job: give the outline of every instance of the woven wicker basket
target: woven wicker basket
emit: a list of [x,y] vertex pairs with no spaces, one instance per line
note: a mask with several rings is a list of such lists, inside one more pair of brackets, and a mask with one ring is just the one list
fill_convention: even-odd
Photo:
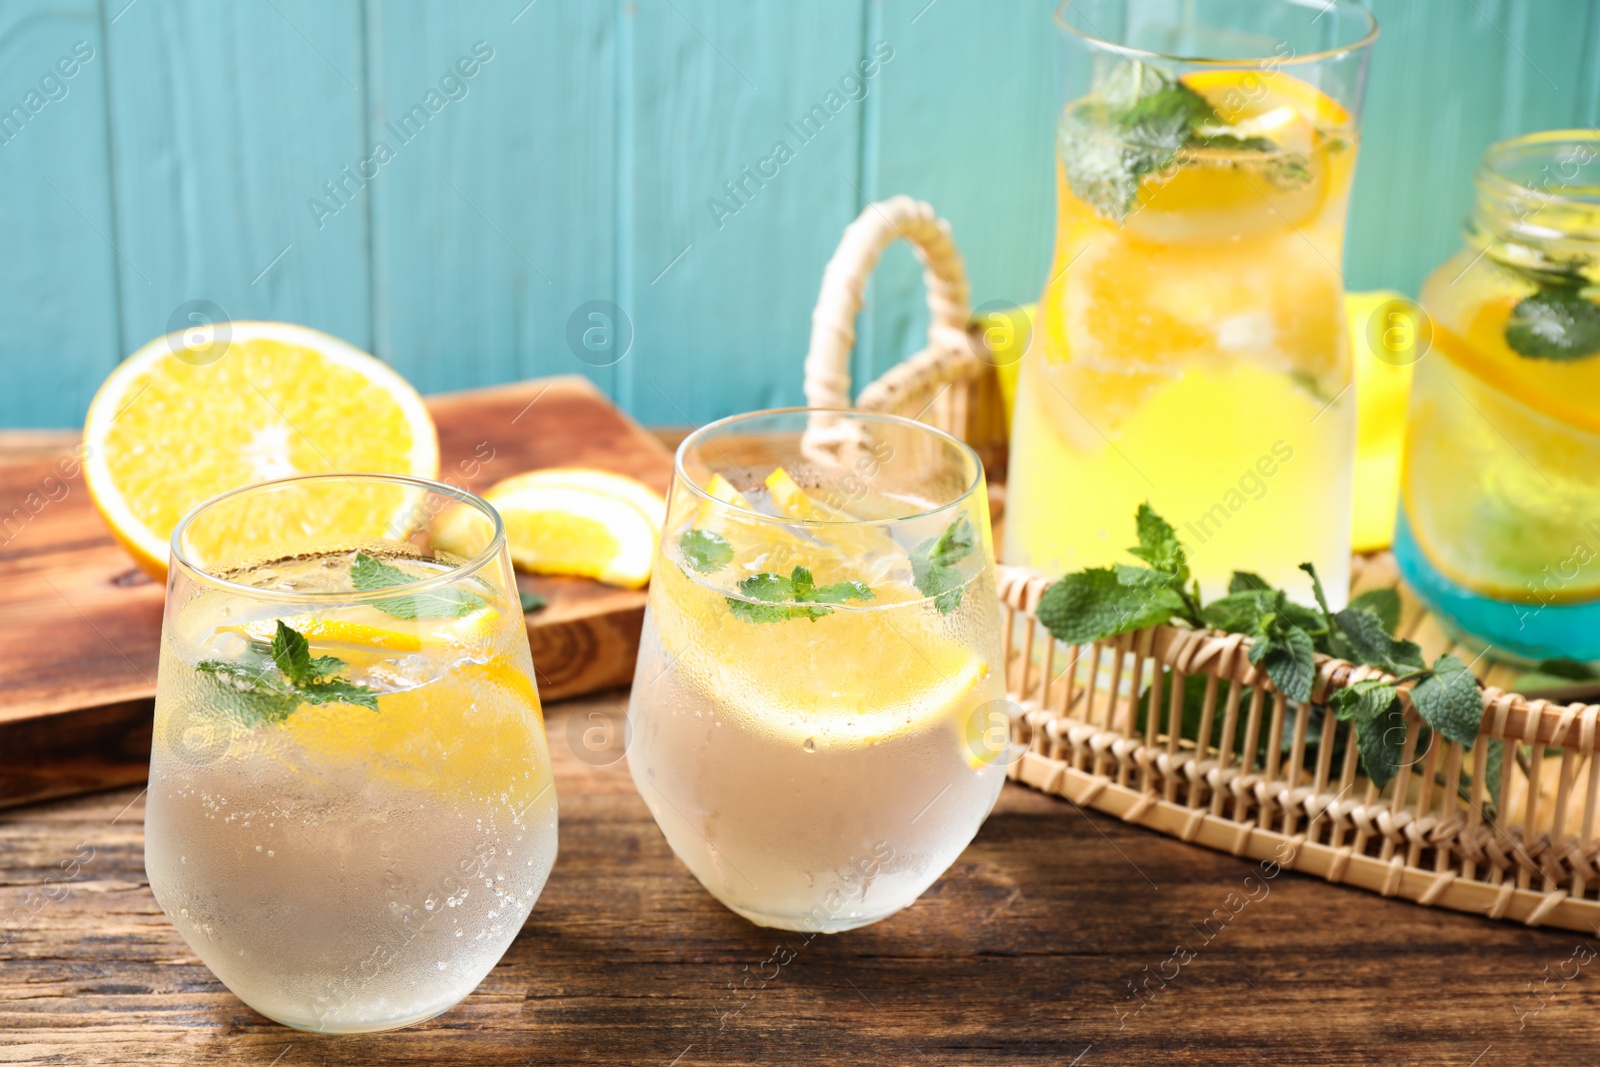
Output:
[[[1419,719],[1403,693],[1408,738],[1399,774],[1381,791],[1360,774],[1352,724],[1337,722],[1322,706],[1332,691],[1383,672],[1319,656],[1312,703],[1291,703],[1248,661],[1249,639],[1240,635],[1160,626],[1078,648],[1052,640],[1032,614],[1051,579],[1003,564],[999,569],[1008,682],[1019,754],[1010,776],[1034,788],[1188,841],[1408,900],[1529,924],[1593,931],[1600,922],[1600,842],[1595,838],[1600,762],[1595,756],[1600,705],[1559,705],[1486,686],[1482,734],[1470,750],[1435,736],[1426,752],[1417,752]],[[948,430],[976,447],[992,474],[1004,476],[1005,423],[993,361],[972,323],[964,268],[946,223],[926,204],[898,197],[869,206],[849,227],[825,272],[805,368],[807,402],[818,407],[850,407],[849,357],[863,288],[882,251],[898,238],[908,240],[923,264],[932,319],[927,347],[862,390],[856,407],[911,416]],[[1202,719],[1185,731],[1182,714],[1184,681],[1195,674],[1206,678]],[[1504,759],[1497,792],[1487,796],[1492,742]],[[1141,729],[1135,703],[1146,690],[1153,713]]]

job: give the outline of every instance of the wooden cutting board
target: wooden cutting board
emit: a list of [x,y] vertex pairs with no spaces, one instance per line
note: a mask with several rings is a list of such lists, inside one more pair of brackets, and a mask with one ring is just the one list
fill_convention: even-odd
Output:
[[[148,755],[164,589],[139,571],[115,542],[92,504],[69,440],[16,459],[0,459],[0,806],[143,780]],[[441,480],[479,492],[504,477],[535,468],[582,465],[629,474],[665,493],[671,474],[671,454],[581,377],[570,376],[438,396],[427,401],[440,431]],[[547,597],[549,606],[526,617],[540,694],[547,701],[630,683],[645,604],[645,592],[613,589],[588,580],[520,576],[520,586]]]

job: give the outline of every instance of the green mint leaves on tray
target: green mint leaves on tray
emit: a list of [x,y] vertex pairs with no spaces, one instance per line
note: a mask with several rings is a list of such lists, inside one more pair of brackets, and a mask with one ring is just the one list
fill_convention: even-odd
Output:
[[795,566],[788,577],[772,572],[762,572],[740,581],[737,586],[745,598],[725,597],[731,612],[736,617],[751,623],[766,623],[805,618],[814,621],[832,612],[832,606],[851,600],[870,601],[874,595],[870,587],[860,581],[848,581],[820,587],[815,585],[812,573],[804,566]]
[[548,604],[547,599],[539,594],[532,592],[520,592],[519,596],[521,608],[524,613],[531,613],[544,609]]
[[1581,288],[1587,282],[1579,276],[1568,281],[1540,280],[1540,289],[1515,305],[1504,327],[1506,344],[1519,355],[1529,358],[1557,361],[1568,361],[1591,357],[1600,352],[1600,304],[1582,295]]
[[[1116,69],[1097,87],[1091,98],[1068,107],[1059,124],[1059,154],[1067,182],[1074,194],[1107,217],[1121,221],[1133,209],[1142,178],[1170,167],[1185,150],[1212,149],[1235,152],[1278,153],[1280,145],[1265,136],[1239,136],[1227,131],[1209,100],[1176,78],[1144,61],[1131,60]],[[1267,171],[1276,184],[1298,185],[1312,177],[1308,159],[1288,152]]]
[[[372,606],[385,613],[404,620],[462,617],[483,608],[487,602],[476,594],[450,586],[423,592],[407,594],[373,601]],[[371,592],[417,582],[420,578],[358,550],[351,572],[352,583],[358,592]]]
[[251,727],[283,721],[302,704],[351,704],[378,711],[378,694],[365,685],[332,676],[347,666],[343,660],[330,656],[311,656],[307,639],[279,619],[268,653],[255,652],[242,662],[205,660],[195,665],[214,703],[238,716],[244,725]]
[[1198,583],[1192,580],[1186,554],[1171,525],[1143,503],[1136,517],[1139,544],[1128,551],[1147,566],[1121,564],[1067,574],[1047,590],[1037,607],[1037,618],[1056,639],[1068,644],[1084,644],[1163,623],[1176,622],[1248,635],[1252,640],[1249,657],[1287,698],[1298,703],[1312,702],[1317,653],[1375,667],[1395,676],[1392,680],[1362,680],[1331,694],[1326,706],[1339,721],[1354,721],[1363,768],[1380,789],[1398,772],[1407,735],[1399,687],[1411,682],[1410,699],[1427,728],[1456,743],[1472,746],[1481,730],[1482,707],[1476,678],[1457,657],[1442,653],[1429,668],[1417,644],[1392,636],[1399,621],[1399,600],[1394,590],[1377,590],[1359,595],[1340,611],[1331,611],[1313,565],[1301,564],[1311,580],[1317,608],[1299,604],[1252,572],[1235,572],[1226,595],[1202,605]]
[[967,577],[958,567],[959,563],[973,552],[976,546],[975,531],[964,514],[951,523],[940,536],[924,540],[910,555],[914,585],[924,596],[933,598],[936,609],[943,615],[948,615],[959,607]]
[[728,539],[713,531],[692,527],[679,537],[678,544],[684,558],[694,570],[702,574],[712,573],[728,565],[733,560],[734,551]]

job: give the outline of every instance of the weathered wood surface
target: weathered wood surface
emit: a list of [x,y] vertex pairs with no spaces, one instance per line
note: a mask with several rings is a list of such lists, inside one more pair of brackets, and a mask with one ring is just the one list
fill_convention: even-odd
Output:
[[[620,747],[586,749],[598,714],[620,727],[624,693],[557,705],[548,717],[561,809],[561,858],[523,933],[488,979],[456,1009],[415,1028],[382,1035],[331,1038],[295,1032],[265,1021],[226,991],[180,940],[148,892],[142,861],[143,798],[138,786],[0,813],[0,1062],[330,1067],[334,1065],[715,1064],[1271,1064],[1578,1064],[1600,1059],[1600,968],[1594,939],[1439,912],[1287,873],[1262,881],[1258,865],[1179,843],[1010,784],[972,846],[916,906],[874,927],[812,941],[752,926],[715,903],[674,858],[633,788]],[[784,967],[770,961],[784,944],[795,955]]]
[[[163,593],[116,544],[90,501],[73,451],[76,435],[33,433],[0,436],[0,668],[0,804],[142,780],[155,680]],[[442,481],[480,491],[501,478],[537,467],[583,465],[628,473],[664,492],[670,479],[671,456],[659,442],[618,411],[586,379],[568,376],[429,398],[440,436]],[[521,588],[546,595],[550,607],[527,618],[541,692],[549,700],[631,682],[645,600],[643,591],[612,589],[587,580],[520,576]]]

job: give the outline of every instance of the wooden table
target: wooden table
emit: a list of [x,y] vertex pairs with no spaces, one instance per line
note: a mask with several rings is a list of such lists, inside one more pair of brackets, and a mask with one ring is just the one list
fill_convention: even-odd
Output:
[[[583,743],[598,714],[620,726],[625,692],[551,707],[548,722],[561,808],[561,857],[524,933],[465,1003],[427,1024],[390,1034],[335,1038],[294,1032],[263,1019],[232,996],[191,953],[154,902],[143,871],[143,792],[137,787],[0,811],[0,1063],[249,1065],[474,1064],[965,1064],[1023,1061],[1057,1065],[1184,1063],[1446,1064],[1467,1067],[1600,1061],[1600,957],[1600,941],[1425,909],[1288,873],[1264,883],[1256,865],[1174,841],[1011,784],[967,853],[914,907],[874,927],[814,940],[754,927],[718,905],[675,859],[634,790],[620,746],[594,753]],[[61,435],[0,434],[0,454],[58,449]]]
[[[1396,902],[1289,873],[1247,884],[1257,865],[1179,843],[1010,784],[972,846],[914,907],[873,927],[815,940],[754,927],[714,902],[674,858],[633,787],[619,743],[596,754],[582,742],[597,713],[621,724],[625,693],[551,707],[548,722],[560,801],[561,858],[522,935],[483,984],[456,1009],[408,1031],[333,1038],[291,1031],[262,1018],[231,995],[184,944],[155,903],[143,874],[143,792],[132,788],[0,812],[0,1062],[194,1065],[477,1064],[958,1064],[1020,1062],[1047,1064],[1258,1063],[1497,1065],[1595,1063],[1600,1043],[1600,966],[1580,966],[1600,945],[1573,934],[1532,930]],[[1194,953],[1181,968],[1170,961],[1181,943]]]

